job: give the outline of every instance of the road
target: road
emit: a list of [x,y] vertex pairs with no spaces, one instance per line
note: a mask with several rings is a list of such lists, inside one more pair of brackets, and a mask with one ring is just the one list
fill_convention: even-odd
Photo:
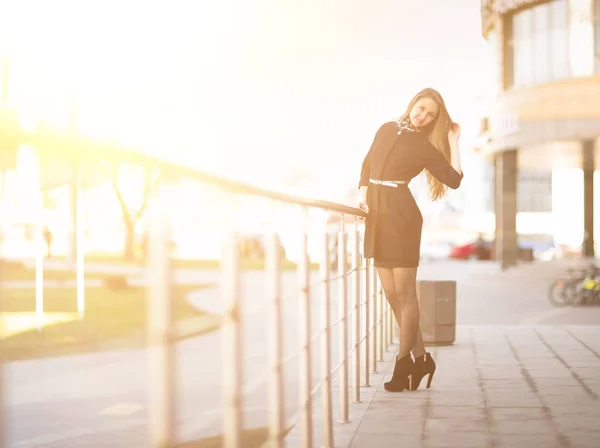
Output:
[[[18,362],[7,365],[7,422],[10,447],[119,447],[146,446],[147,388],[146,353],[142,349]],[[456,279],[458,284],[457,325],[515,325],[600,324],[600,307],[554,309],[548,303],[546,296],[548,285],[564,268],[564,264],[526,265],[501,274],[494,263],[462,262],[431,262],[420,267],[419,279]],[[178,439],[182,442],[220,433],[222,360],[220,351],[221,337],[219,332],[181,342],[177,347],[178,403]],[[266,373],[268,342],[264,278],[261,272],[245,272],[243,278],[244,300],[243,304],[245,353],[243,371],[246,384],[257,383]],[[286,271],[283,280],[285,342],[287,353],[298,350],[298,311],[296,273]],[[264,383],[245,397],[245,427],[263,426],[267,420],[267,389]],[[291,417],[298,404],[298,363],[295,357],[285,367],[287,416]],[[198,303],[211,303],[214,311],[220,308],[219,290],[204,292]],[[313,330],[320,324],[319,300],[312,300]],[[313,366],[314,380],[319,378],[318,348]],[[336,292],[333,287],[332,319],[337,318]],[[218,279],[218,273],[205,273],[203,280]],[[334,346],[333,365],[337,363],[338,356]],[[312,282],[318,282],[318,273],[312,273]]]

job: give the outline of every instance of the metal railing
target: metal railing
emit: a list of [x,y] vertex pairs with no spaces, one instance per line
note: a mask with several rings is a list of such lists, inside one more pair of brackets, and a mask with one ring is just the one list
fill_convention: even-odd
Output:
[[[98,159],[120,160],[128,163],[159,164],[164,171],[212,185],[232,195],[254,195],[302,208],[305,222],[299,237],[302,247],[298,265],[300,283],[297,295],[300,341],[296,351],[287,351],[283,341],[287,332],[283,316],[282,275],[277,238],[274,232],[268,234],[264,280],[267,286],[269,347],[268,374],[245,385],[243,379],[243,358],[246,346],[242,336],[243,312],[240,262],[235,233],[227,239],[222,256],[222,295],[227,304],[222,326],[224,433],[224,447],[242,447],[244,395],[267,382],[269,393],[268,446],[281,447],[285,445],[285,436],[292,425],[299,424],[303,447],[316,445],[313,424],[316,396],[320,393],[323,436],[319,443],[325,447],[333,447],[335,442],[334,405],[334,383],[337,375],[338,419],[341,424],[349,422],[351,416],[350,397],[355,403],[361,400],[361,386],[370,386],[370,373],[377,371],[377,361],[382,361],[384,352],[392,340],[393,318],[374,269],[360,253],[360,219],[366,216],[362,210],[335,203],[297,197],[229,180],[187,167],[157,160],[134,151],[128,151],[111,144],[97,144],[73,134],[63,135],[42,130],[27,132],[19,128],[16,114],[5,111],[7,67],[4,67],[0,123],[1,156],[13,159],[20,144],[29,144],[37,148],[38,155],[72,162],[78,177],[82,166],[98,164]],[[174,352],[177,339],[173,326],[171,292],[173,269],[170,258],[171,244],[169,218],[162,213],[161,198],[157,196],[151,209],[153,213],[147,271],[147,295],[149,309],[147,326],[150,382],[149,439],[152,446],[163,447],[176,445],[176,362]],[[330,272],[329,232],[323,231],[319,236],[323,247],[318,282],[312,282],[308,246],[310,236],[306,224],[307,216],[314,208],[336,213],[341,216],[338,236],[338,267],[336,275]],[[297,409],[291,418],[285,417],[284,366],[296,357],[300,360],[300,397]],[[39,326],[43,312],[43,258],[39,253],[36,258],[36,311]],[[83,251],[77,252],[77,309],[81,319],[84,311]],[[6,433],[3,390],[0,386],[0,446],[5,446]],[[320,381],[313,385],[313,365],[317,349],[320,355]],[[319,305],[321,322],[316,332],[311,327],[315,302]],[[353,228],[349,233],[344,224],[344,216],[354,216]],[[336,301],[331,292],[337,286],[337,316],[332,316],[331,307]],[[2,363],[0,355],[0,384],[4,385]],[[74,219],[80,239],[81,219]],[[334,363],[333,354],[337,345],[339,361]],[[37,241],[41,245],[41,226],[38,226]],[[351,250],[347,246],[348,232],[352,237]],[[347,265],[348,255],[352,260],[350,270]],[[77,208],[77,196],[72,207]]]
[[[361,402],[361,387],[370,386],[370,374],[375,372],[393,338],[393,317],[374,268],[361,254],[361,238],[365,211],[336,203],[305,198],[265,189],[226,179],[186,167],[149,158],[144,162],[159,164],[161,169],[173,175],[170,179],[187,178],[210,185],[230,195],[254,195],[290,207],[301,207],[302,223],[298,236],[300,251],[297,264],[299,284],[294,299],[297,303],[298,345],[294,351],[287,350],[284,342],[287,331],[283,315],[284,304],[291,301],[283,297],[279,238],[275,229],[267,232],[264,275],[267,298],[266,323],[268,330],[268,362],[266,374],[244,383],[244,356],[247,343],[243,337],[243,297],[238,236],[233,228],[225,240],[221,260],[221,298],[227,305],[222,317],[221,333],[222,379],[222,421],[223,447],[242,448],[244,421],[244,397],[261,387],[268,387],[268,439],[264,446],[283,447],[291,427],[299,428],[302,447],[335,447],[337,425],[348,423],[351,417],[351,402]],[[148,311],[147,327],[149,384],[148,430],[151,447],[168,447],[177,445],[177,365],[175,351],[178,339],[174,325],[171,293],[175,275],[171,261],[171,224],[163,202],[167,199],[159,192],[151,201],[149,208],[151,219],[148,259],[146,268]],[[337,269],[332,270],[331,236],[328,228],[315,234],[309,231],[308,218],[314,209],[336,214],[340,219],[337,235]],[[286,364],[298,360],[299,403],[292,416],[286,416],[285,382]],[[313,237],[320,240],[319,270],[315,282],[309,255],[309,243]],[[321,418],[322,438],[318,441],[313,423],[316,415]],[[42,292],[42,267],[38,259],[36,287]],[[320,366],[319,381],[314,381],[313,366]],[[83,263],[77,263],[77,277],[83,278]],[[4,419],[0,413],[0,432],[5,434]],[[317,328],[312,328],[316,317],[321,317]],[[350,230],[345,223],[347,217],[351,217]],[[332,313],[332,305],[337,305],[337,314]],[[331,292],[337,287],[337,299]],[[316,306],[320,316],[314,315]],[[320,412],[316,406],[320,398]]]
[[[244,396],[263,385],[268,383],[268,439],[264,446],[283,447],[289,428],[299,425],[302,447],[335,447],[336,425],[334,421],[334,382],[337,375],[338,424],[349,423],[351,415],[350,402],[361,402],[361,387],[370,385],[370,374],[377,371],[377,362],[381,361],[393,338],[393,317],[375,270],[368,259],[363,258],[360,248],[363,210],[335,203],[303,198],[263,189],[174,166],[169,167],[178,174],[213,184],[232,194],[255,195],[302,208],[302,227],[299,233],[300,253],[297,268],[299,282],[297,294],[299,345],[295,351],[286,352],[284,341],[286,330],[283,317],[282,272],[278,239],[275,230],[267,232],[264,276],[268,308],[265,321],[268,326],[268,374],[244,385],[243,372],[245,344],[242,334],[244,315],[242,308],[241,269],[236,233],[232,230],[224,242],[222,258],[222,300],[227,301],[222,323],[223,447],[242,448]],[[150,440],[153,447],[175,446],[175,367],[173,351],[170,286],[173,277],[168,257],[170,241],[168,220],[157,197],[152,207],[154,212],[149,251],[148,278],[149,321],[148,325],[151,374],[149,419]],[[317,282],[311,279],[311,264],[309,256],[309,237],[308,218],[312,208],[339,213],[339,230],[337,236],[337,272],[331,272],[330,232],[326,229],[319,235],[321,249]],[[299,404],[293,416],[286,418],[284,384],[286,364],[299,357]],[[321,403],[322,440],[316,440],[313,422],[317,410],[315,402],[319,394]],[[320,380],[313,385],[313,363],[318,349],[320,357]],[[319,329],[312,329],[314,304],[318,304],[320,319]],[[332,317],[332,288],[337,285],[337,316]],[[348,231],[344,222],[347,216],[353,216],[353,227]],[[334,366],[333,354],[336,341],[339,360]],[[348,233],[352,243],[348,249]]]

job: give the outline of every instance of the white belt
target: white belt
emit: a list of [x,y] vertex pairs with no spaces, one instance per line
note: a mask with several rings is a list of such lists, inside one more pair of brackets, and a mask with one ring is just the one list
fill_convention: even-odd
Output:
[[378,185],[382,185],[391,187],[396,188],[400,185],[405,185],[408,183],[405,181],[383,181],[379,180],[369,179],[369,182]]

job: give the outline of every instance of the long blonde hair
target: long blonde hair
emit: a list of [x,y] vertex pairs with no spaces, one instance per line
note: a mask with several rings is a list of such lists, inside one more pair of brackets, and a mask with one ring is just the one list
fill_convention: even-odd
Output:
[[[450,117],[443,99],[440,93],[432,88],[426,88],[416,94],[409,104],[401,119],[406,120],[410,118],[410,113],[415,104],[422,98],[430,98],[438,104],[439,110],[434,120],[422,129],[423,132],[428,132],[430,142],[444,157],[450,163],[450,147],[448,139],[448,132],[454,124]],[[447,187],[433,176],[429,171],[425,170],[431,199],[434,201],[441,199],[447,192]]]

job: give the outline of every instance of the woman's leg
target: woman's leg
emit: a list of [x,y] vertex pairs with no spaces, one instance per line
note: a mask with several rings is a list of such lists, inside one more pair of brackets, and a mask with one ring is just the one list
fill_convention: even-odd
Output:
[[377,267],[377,272],[381,282],[384,292],[386,298],[393,312],[396,321],[400,326],[401,312],[400,303],[397,296],[393,269],[389,268],[385,268]]
[[[377,268],[378,275],[381,281],[385,296],[393,312],[395,319],[401,329],[401,304],[396,287],[396,281],[394,277],[394,270],[390,268]],[[411,350],[413,357],[416,358],[425,354],[425,348],[421,332],[419,327],[416,334],[415,342]],[[418,302],[416,294],[416,274],[415,272],[414,290],[415,300]]]
[[[416,276],[417,268],[394,268],[393,273],[395,284],[395,291],[401,310],[400,317],[400,344],[399,359],[409,355],[413,348],[418,352],[423,344],[422,337],[420,337],[419,320],[419,309],[416,292]],[[414,353],[415,356],[419,356],[419,353]]]
[[[408,350],[404,355],[402,349],[396,359],[393,374],[391,380],[384,383],[385,390],[391,392],[399,392],[412,389],[412,376],[414,369],[414,363],[410,354],[410,345]],[[396,292],[396,285],[393,269],[377,268],[379,277],[387,299],[393,312],[397,322],[403,320],[403,311]],[[400,340],[401,350],[403,347],[403,341],[407,340],[402,336]]]
[[417,335],[416,333],[415,343],[412,348],[412,350],[413,358],[417,358],[424,355],[426,352],[421,330],[419,325],[417,329]]

